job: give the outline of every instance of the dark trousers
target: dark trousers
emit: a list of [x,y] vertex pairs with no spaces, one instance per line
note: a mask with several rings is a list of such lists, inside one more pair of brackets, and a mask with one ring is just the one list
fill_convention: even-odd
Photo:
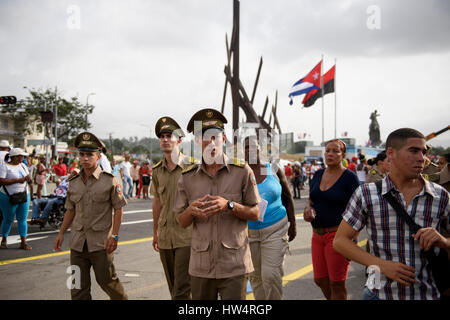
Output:
[[296,177],[292,180],[294,192],[294,198],[299,198],[301,197],[300,190],[300,181],[301,177]]
[[222,300],[246,300],[246,281],[247,279],[244,274],[239,276],[222,279],[215,279],[203,278],[195,277],[191,276],[191,280],[192,300],[218,300],[218,296],[219,294]]
[[172,300],[191,300],[191,281],[189,273],[188,274],[190,255],[190,246],[187,247],[183,247],[171,249],[160,249],[160,257],[163,267],[168,285]]
[[91,290],[90,268],[93,267],[96,280],[105,293],[107,293],[111,300],[126,300],[127,296],[115,270],[113,262],[113,254],[107,254],[105,249],[93,252],[88,252],[87,244],[85,243],[83,248],[83,252],[78,252],[74,250],[71,250],[70,255],[70,261],[71,265],[77,265],[80,269],[80,289],[71,289],[71,296],[72,300],[91,300]]
[[140,191],[139,186],[139,180],[133,180],[133,188],[135,188],[135,196],[138,197],[140,196],[139,189]]

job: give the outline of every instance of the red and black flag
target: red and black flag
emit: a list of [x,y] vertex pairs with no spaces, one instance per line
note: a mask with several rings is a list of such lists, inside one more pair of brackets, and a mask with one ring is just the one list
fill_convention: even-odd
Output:
[[[335,77],[335,66],[333,66],[328,72],[324,74],[322,78],[323,80],[323,88],[324,94],[326,94],[331,93],[335,91],[334,81]],[[319,98],[323,96],[322,91],[322,89],[314,89],[306,94],[302,102],[303,106],[305,107],[309,107],[313,105],[316,101]]]

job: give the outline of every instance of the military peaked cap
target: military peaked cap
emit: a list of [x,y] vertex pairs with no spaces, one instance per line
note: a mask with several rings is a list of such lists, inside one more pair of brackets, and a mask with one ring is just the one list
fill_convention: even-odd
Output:
[[78,150],[85,151],[99,151],[103,148],[102,143],[95,135],[89,132],[81,132],[75,139],[75,146]]
[[171,133],[175,133],[180,137],[185,137],[184,133],[181,128],[175,120],[171,118],[166,116],[167,117],[163,117],[158,120],[155,126],[155,132],[157,137],[159,138],[161,134],[162,133],[166,132]]
[[207,108],[199,111],[194,114],[191,118],[188,124],[187,129],[188,132],[194,132],[194,121],[202,121],[202,131],[211,128],[216,128],[222,130],[224,129],[224,124],[227,123],[227,120],[223,114],[217,110],[209,108]]

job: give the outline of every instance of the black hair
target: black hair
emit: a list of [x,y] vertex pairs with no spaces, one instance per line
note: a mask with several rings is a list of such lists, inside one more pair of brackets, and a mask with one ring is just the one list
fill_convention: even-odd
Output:
[[445,157],[446,160],[449,164],[450,162],[450,153],[446,153],[448,154],[444,154],[443,157]]
[[407,138],[418,138],[425,139],[424,135],[420,132],[414,129],[410,128],[400,128],[390,133],[386,141],[386,148],[391,147],[397,150],[401,149],[406,143]]
[[374,158],[372,158],[368,160],[368,164],[372,166],[378,163],[378,161],[384,161],[386,158],[387,157],[386,152],[387,151],[383,150]]

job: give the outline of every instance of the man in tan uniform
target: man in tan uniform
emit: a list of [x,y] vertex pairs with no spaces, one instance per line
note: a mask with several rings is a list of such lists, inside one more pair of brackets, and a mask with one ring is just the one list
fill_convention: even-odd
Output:
[[190,252],[190,246],[192,227],[182,228],[179,224],[177,216],[173,211],[173,206],[176,194],[178,181],[185,166],[185,157],[179,152],[179,145],[184,134],[176,121],[169,117],[162,117],[157,122],[155,126],[155,132],[160,140],[160,147],[164,155],[164,159],[158,162],[152,169],[152,179],[150,191],[154,197],[152,209],[153,209],[153,244],[154,250],[160,253],[160,257],[164,270],[172,300],[181,299],[191,299],[190,278],[188,271]]
[[[93,267],[97,283],[113,300],[127,299],[124,289],[115,271],[113,260],[113,252],[117,248],[119,228],[122,220],[123,208],[127,203],[123,196],[120,183],[113,175],[102,170],[97,162],[100,158],[101,143],[99,139],[89,132],[83,132],[76,137],[74,146],[78,149],[82,171],[70,179],[65,206],[67,210],[59,233],[54,243],[54,249],[60,252],[66,230],[71,226],[70,253],[70,264],[79,267],[80,273],[80,287],[71,289],[71,296],[73,300],[88,300],[92,299],[90,292],[91,281],[90,276],[90,268]],[[111,214],[114,208],[114,216]]]
[[366,177],[365,183],[376,182],[376,181],[384,179],[389,170],[389,164],[386,153],[385,151],[381,151],[375,158],[369,160],[367,164],[372,165],[372,167],[369,171]]
[[247,220],[257,221],[259,214],[258,203],[260,199],[255,178],[251,169],[245,162],[237,159],[229,159],[223,152],[223,145],[226,140],[224,125],[228,121],[219,111],[212,109],[203,109],[194,114],[187,127],[188,132],[193,132],[195,123],[195,142],[202,145],[202,159],[201,164],[194,164],[183,170],[181,178],[179,179],[174,211],[179,214],[178,218],[181,226],[186,227],[193,225],[189,271],[191,278],[192,298],[196,300],[216,300],[220,294],[222,300],[245,300],[246,284],[246,274],[254,271],[248,239],[248,227]]

